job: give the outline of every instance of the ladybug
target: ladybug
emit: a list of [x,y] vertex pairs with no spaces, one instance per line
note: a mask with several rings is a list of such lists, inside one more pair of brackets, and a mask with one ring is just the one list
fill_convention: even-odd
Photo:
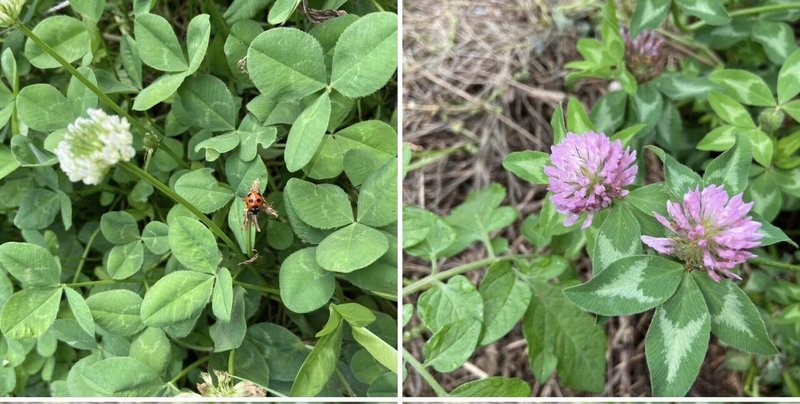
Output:
[[258,213],[262,211],[273,217],[278,217],[277,211],[269,204],[265,200],[259,191],[260,187],[259,181],[257,179],[253,181],[250,192],[244,198],[245,205],[244,212],[244,221],[241,228],[244,229],[252,222],[255,226],[256,230],[260,232],[260,228],[258,222]]

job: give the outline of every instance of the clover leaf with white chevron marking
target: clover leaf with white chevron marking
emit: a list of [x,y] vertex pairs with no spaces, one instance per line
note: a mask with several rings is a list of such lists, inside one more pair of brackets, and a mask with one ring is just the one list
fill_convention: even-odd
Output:
[[595,313],[608,316],[626,315],[643,312],[659,305],[666,301],[673,295],[680,284],[683,272],[683,265],[662,257],[647,255],[636,255],[619,259],[613,263],[604,271],[596,275],[593,279],[586,283],[565,289],[564,292],[568,299],[585,310]]
[[641,233],[639,224],[632,212],[625,204],[617,203],[610,211],[600,227],[595,240],[592,256],[592,271],[596,275],[603,271],[612,263],[621,258],[642,253],[642,245],[640,239]]
[[697,376],[709,344],[711,325],[710,315],[702,294],[690,272],[686,273],[676,293],[662,305],[658,307],[649,328],[645,341],[646,357],[650,374],[651,384],[654,396],[683,396],[689,391]]
[[757,309],[746,294],[732,281],[724,279],[717,283],[701,272],[695,272],[693,275],[704,297],[710,313],[712,331],[722,342],[742,351],[764,355],[772,355],[778,352],[770,340],[763,320]]

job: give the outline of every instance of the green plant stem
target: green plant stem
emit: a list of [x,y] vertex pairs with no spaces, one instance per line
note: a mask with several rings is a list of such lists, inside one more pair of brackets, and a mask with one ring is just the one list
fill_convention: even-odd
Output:
[[782,262],[760,257],[752,259],[748,261],[750,264],[754,264],[762,266],[766,266],[800,272],[800,265],[795,265]]
[[341,384],[345,387],[346,393],[347,394],[351,397],[355,397],[357,396],[353,390],[349,383],[338,367],[336,367],[335,371],[338,378]]
[[795,397],[800,396],[800,389],[791,374],[787,369],[782,375],[784,382],[791,394],[791,395]]
[[229,354],[228,363],[228,374],[231,375],[235,374],[234,370],[235,364],[235,355],[236,349],[231,349]]
[[213,347],[209,347],[198,345],[188,343],[183,341],[179,339],[168,335],[169,339],[175,343],[185,348],[203,352],[213,352]]
[[264,286],[256,285],[236,280],[234,280],[233,283],[235,285],[241,286],[245,288],[260,291],[272,295],[279,296],[280,292],[276,289]]
[[373,0],[371,0],[372,4],[380,11],[382,12],[385,11],[383,7],[380,6],[377,1]]
[[692,52],[692,55],[700,61],[712,67],[718,65],[724,64],[717,54],[705,45],[696,42],[689,36],[682,36],[676,35],[664,29],[659,28],[656,31],[661,35],[673,41],[686,46],[695,48],[705,53],[708,57],[708,58]]
[[[800,9],[800,3],[796,2],[791,3],[785,3],[771,4],[760,6],[741,9],[729,12],[728,14],[731,18],[736,17],[759,14],[771,12],[781,11],[795,9]],[[696,30],[706,25],[706,22],[701,20],[688,26],[687,28],[690,32]]]
[[678,3],[672,2],[670,11],[673,19],[673,22],[676,28],[683,32],[687,32],[687,28],[685,26],[680,20],[679,8],[677,4]]
[[[20,22],[16,26],[21,31],[39,47],[61,64],[63,68],[76,78],[98,97],[98,98],[116,113],[126,118],[130,123],[144,134],[157,131],[147,128],[109,97],[95,84],[79,72],[56,51],[45,42],[26,26]],[[171,157],[183,167],[188,168],[189,164],[167,147],[161,148]],[[160,140],[164,138],[163,133],[156,133]]]
[[169,187],[153,176],[139,167],[129,162],[119,162],[118,165],[133,174],[147,181],[156,188],[176,202],[182,205],[188,210],[196,216],[219,238],[235,253],[244,258],[248,258],[241,253],[237,245],[212,221],[192,204],[179,195]]
[[98,226],[98,228],[93,232],[88,240],[81,258],[72,281],[73,283],[77,283],[84,265],[88,256],[91,247],[96,237],[99,233],[102,227]]
[[204,357],[197,360],[185,368],[167,383],[170,384],[174,384],[182,378],[186,376],[190,371],[199,366],[210,360],[210,355]]
[[430,372],[409,352],[404,348],[403,351],[405,361],[409,363],[431,387],[438,397],[448,397],[449,395],[444,389],[436,380]]
[[103,280],[92,281],[82,282],[76,282],[65,284],[65,286],[74,288],[77,287],[92,286],[113,284],[124,283],[140,283],[144,282],[140,279],[125,279],[121,280],[109,279],[105,279]]
[[496,262],[512,259],[520,256],[506,256],[502,257],[491,257],[469,263],[444,271],[429,275],[403,288],[403,296],[407,296],[416,292],[430,288],[438,282],[453,276],[490,265]]

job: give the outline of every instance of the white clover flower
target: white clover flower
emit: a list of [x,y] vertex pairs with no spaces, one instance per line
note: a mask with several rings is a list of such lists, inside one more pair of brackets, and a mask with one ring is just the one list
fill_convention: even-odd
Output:
[[64,138],[58,145],[55,151],[60,163],[61,168],[73,182],[81,181],[90,185],[96,185],[100,183],[105,175],[113,165],[120,161],[128,161],[136,154],[132,146],[132,135],[130,131],[130,125],[126,119],[118,116],[110,116],[100,109],[88,109],[89,118],[79,118],[68,126],[67,132]]
[[[201,372],[200,376],[204,383],[196,384],[199,391],[199,396],[212,397],[266,397],[266,391],[249,380],[244,380],[232,386],[231,376],[227,372],[223,371],[214,370],[217,380],[216,386],[210,374],[205,372]],[[183,397],[197,397],[198,395],[193,393],[186,393]]]
[[8,27],[14,25],[18,21],[21,10],[25,0],[0,0],[0,27]]

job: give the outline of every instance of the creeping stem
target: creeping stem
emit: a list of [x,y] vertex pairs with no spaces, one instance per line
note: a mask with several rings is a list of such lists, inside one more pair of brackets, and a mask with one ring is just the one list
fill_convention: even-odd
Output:
[[403,288],[403,296],[407,296],[414,293],[427,289],[433,286],[438,282],[456,275],[487,266],[499,261],[503,261],[520,257],[521,256],[505,256],[503,257],[492,257],[472,262],[427,276],[419,280],[408,285]]
[[[156,131],[147,128],[109,97],[95,84],[79,72],[54,49],[51,47],[26,26],[20,22],[15,26],[35,43],[39,47],[61,64],[63,68],[76,78],[98,97],[104,103],[116,113],[124,117],[135,127],[144,134]],[[161,149],[182,166],[188,169],[189,165],[181,157],[174,153],[171,149],[165,147]],[[156,133],[161,140],[164,137],[163,133]]]
[[444,389],[429,372],[425,368],[425,366],[418,361],[416,359],[412,354],[405,349],[403,349],[404,358],[422,377],[429,384],[438,397],[445,397],[450,396]]
[[795,265],[769,259],[760,257],[749,259],[748,263],[757,265],[770,267],[800,272],[800,265]]

